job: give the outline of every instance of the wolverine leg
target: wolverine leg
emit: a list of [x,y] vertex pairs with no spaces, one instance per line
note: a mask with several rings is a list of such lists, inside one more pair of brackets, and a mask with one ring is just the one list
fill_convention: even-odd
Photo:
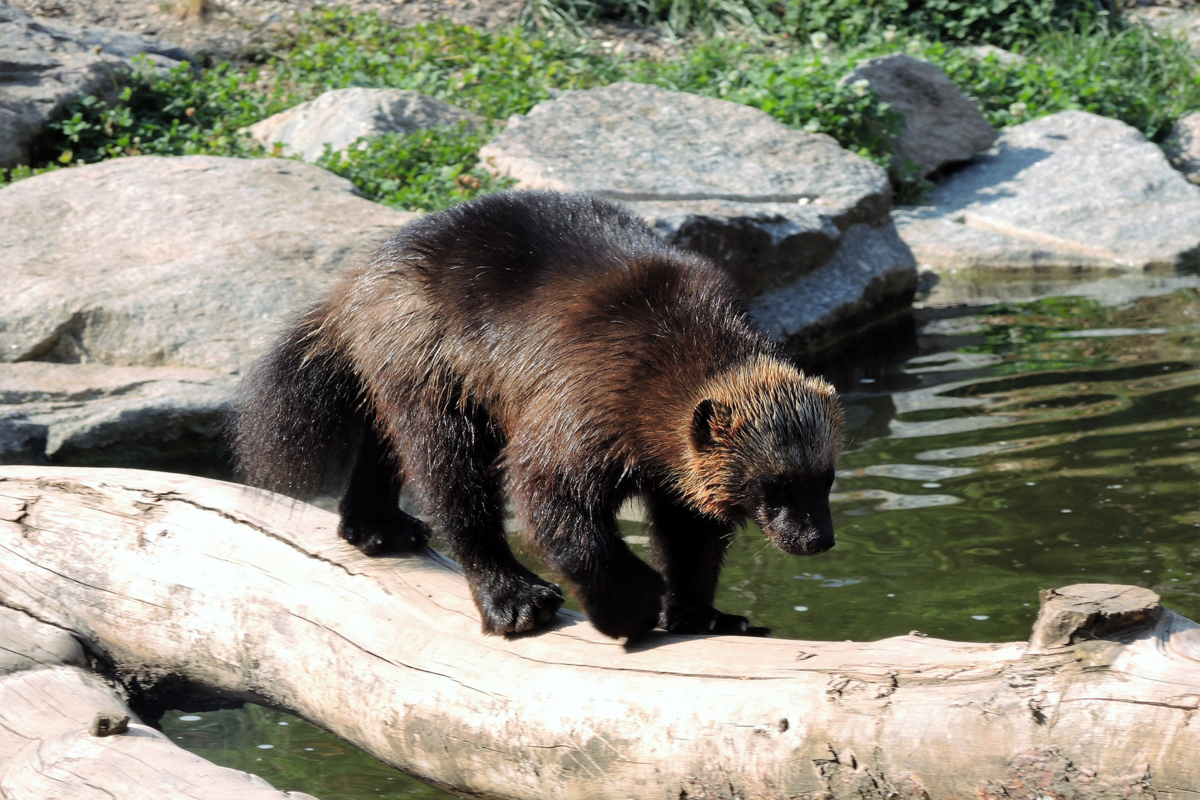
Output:
[[670,632],[689,634],[736,634],[758,636],[770,635],[767,628],[749,626],[746,617],[722,613],[713,607],[718,578],[725,552],[732,541],[733,530],[732,526],[695,513],[672,498],[665,492],[653,492],[648,498],[651,527],[651,541],[656,563],[667,581],[667,593],[660,625]]
[[540,627],[551,621],[564,601],[561,589],[520,565],[509,548],[504,531],[503,505],[499,483],[492,467],[500,451],[501,441],[482,412],[462,409],[457,402],[439,410],[412,408],[405,415],[411,452],[408,458],[409,474],[422,501],[464,571],[481,615],[483,632],[491,634],[517,633]]
[[662,576],[634,555],[619,534],[614,511],[599,511],[579,501],[564,491],[556,491],[553,477],[542,480],[523,480],[522,485],[539,487],[527,498],[519,498],[536,533],[539,545],[546,551],[550,564],[572,583],[591,621],[600,632],[615,638],[634,638],[657,625],[665,586]]
[[340,523],[339,530],[341,537],[368,554],[413,550],[422,546],[429,540],[430,530],[426,524],[399,509],[399,499],[403,481],[396,459],[369,424],[364,431],[347,487],[339,502]]

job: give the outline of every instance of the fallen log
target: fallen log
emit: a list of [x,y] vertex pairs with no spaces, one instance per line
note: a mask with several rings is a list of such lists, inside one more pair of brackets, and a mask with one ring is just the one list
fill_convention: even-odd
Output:
[[911,635],[867,643],[654,635],[630,647],[601,636],[578,614],[562,614],[552,630],[514,640],[483,636],[465,583],[453,563],[435,553],[369,559],[337,539],[335,515],[267,493],[204,479],[136,471],[7,467],[0,470],[0,603],[74,632],[136,698],[161,698],[180,687],[279,707],[312,721],[412,775],[465,796],[515,798],[1023,798],[1196,797],[1200,783],[1200,626],[1160,607],[1154,593],[1136,587],[1082,586],[1046,592],[1033,641],[974,645]]
[[217,766],[181,749],[160,732],[142,724],[114,690],[88,670],[83,649],[73,635],[14,610],[0,606],[0,799],[9,800],[100,800],[115,798],[134,800],[315,800],[309,794],[278,792],[258,776]]

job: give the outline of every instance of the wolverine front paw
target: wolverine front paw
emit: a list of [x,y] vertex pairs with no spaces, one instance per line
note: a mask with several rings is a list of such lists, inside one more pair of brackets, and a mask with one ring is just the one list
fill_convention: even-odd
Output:
[[624,567],[619,570],[613,570],[601,586],[581,587],[585,609],[593,625],[602,633],[610,637],[634,639],[657,626],[662,610],[663,595],[666,589],[665,581],[659,573],[635,559],[639,567]]
[[373,555],[389,552],[405,552],[420,548],[428,542],[432,532],[427,524],[398,510],[395,515],[378,516],[362,515],[343,515],[338,530],[340,536],[366,554]]
[[471,588],[482,619],[482,628],[485,634],[499,635],[525,632],[545,625],[551,621],[564,601],[561,589],[555,584],[546,581],[531,572],[525,574],[503,573],[490,576]]
[[722,613],[714,608],[701,605],[674,602],[669,604],[662,616],[661,627],[671,633],[693,635],[736,635],[766,637],[770,635],[770,629],[765,627],[750,626],[747,617]]

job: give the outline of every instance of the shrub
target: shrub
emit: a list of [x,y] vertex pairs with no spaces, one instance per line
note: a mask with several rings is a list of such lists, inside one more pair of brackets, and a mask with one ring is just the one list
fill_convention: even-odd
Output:
[[1115,12],[1114,0],[991,0],[987,2],[964,0],[716,0],[595,0],[537,0],[535,8],[544,9],[541,16],[548,21],[566,18],[578,23],[609,20],[642,25],[662,24],[675,33],[711,33],[732,28],[753,29],[778,35],[786,34],[804,39],[817,32],[849,45],[889,26],[935,39],[956,42],[987,42],[1007,47],[1036,38],[1047,30],[1077,30],[1080,21]]

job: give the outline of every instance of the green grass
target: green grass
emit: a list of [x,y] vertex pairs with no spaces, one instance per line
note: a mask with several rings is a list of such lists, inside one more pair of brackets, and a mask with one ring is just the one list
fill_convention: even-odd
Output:
[[[894,163],[889,137],[903,121],[864,87],[841,85],[841,80],[861,58],[903,51],[939,64],[997,128],[1068,109],[1081,109],[1123,120],[1159,142],[1176,119],[1200,108],[1200,77],[1184,43],[1100,14],[1096,3],[1032,0],[968,4],[936,0],[910,4],[903,0],[819,0],[755,5],[759,0],[729,0],[717,3],[605,0],[595,3],[538,0],[530,6],[537,17],[558,19],[556,26],[490,32],[441,23],[410,29],[395,29],[375,15],[327,9],[306,14],[292,38],[275,41],[269,61],[242,73],[227,65],[194,72],[186,66],[162,75],[144,67],[133,73],[115,102],[81,99],[55,120],[36,167],[75,164],[132,154],[266,156],[243,132],[249,124],[329,89],[354,86],[412,88],[496,120],[525,112],[557,90],[585,89],[622,80],[638,81],[752,105],[797,129],[827,133],[849,149],[890,167],[900,201],[917,200],[924,185],[911,171]],[[475,153],[487,134],[458,129],[383,138],[341,156],[330,154],[320,163],[354,181],[369,197],[400,208],[436,209],[503,185],[478,167]],[[670,18],[691,32],[662,60],[626,58],[572,32],[570,20],[587,20],[589,15],[650,21]],[[1025,62],[1011,65],[968,56],[956,43],[985,40],[1018,45]],[[718,23],[744,33],[698,33]],[[28,172],[0,173],[0,184],[28,176]]]
[[550,24],[563,20],[577,24],[602,21],[613,21],[644,26],[657,24],[678,35],[719,33],[735,29],[805,40],[818,33],[851,47],[888,26],[936,40],[959,43],[984,42],[1010,47],[1031,41],[1049,30],[1076,31],[1082,21],[1115,12],[1113,0],[879,0],[590,0],[536,0],[530,5],[534,16]]

